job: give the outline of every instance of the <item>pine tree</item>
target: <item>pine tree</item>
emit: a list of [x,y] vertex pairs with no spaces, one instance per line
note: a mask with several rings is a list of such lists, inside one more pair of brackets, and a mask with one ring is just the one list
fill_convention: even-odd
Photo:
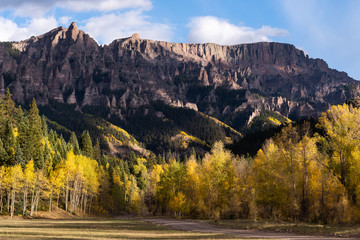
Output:
[[77,137],[75,133],[76,132],[72,132],[69,140],[69,144],[73,151],[75,155],[79,155],[80,153],[80,149]]
[[66,158],[67,154],[67,145],[62,135],[61,135],[59,139],[56,140],[56,142],[55,146],[56,150],[61,154],[59,155],[63,158]]
[[19,144],[18,143],[15,151],[15,164],[20,164],[22,167],[23,169],[25,166],[24,156],[23,153]]
[[11,98],[12,94],[11,94],[9,89],[7,89],[6,92],[4,99],[5,115],[6,119],[11,123],[14,124],[15,122],[14,117],[16,109],[16,107],[14,102]]
[[14,131],[11,123],[8,122],[7,121],[5,130],[4,147],[7,154],[7,159],[6,161],[7,165],[11,165],[11,166],[15,165],[15,155],[16,143],[16,139],[14,135]]
[[146,165],[147,169],[152,169],[153,167],[156,163],[157,162],[156,155],[152,153],[150,153],[150,156],[148,158],[146,163],[147,163]]
[[24,134],[26,135],[23,139],[22,137],[21,146],[24,154],[24,158],[26,163],[32,159],[34,160],[34,165],[36,169],[42,168],[44,162],[43,155],[43,133],[42,128],[41,119],[39,115],[39,111],[37,107],[35,99],[33,99],[27,117],[26,115],[25,123],[26,125]]
[[24,124],[24,113],[20,105],[17,109],[16,107],[14,118],[17,124],[17,125],[19,129],[20,125]]
[[101,152],[99,140],[97,138],[93,151],[93,158],[99,162],[101,161]]
[[0,166],[4,166],[6,164],[7,158],[7,154],[3,144],[3,142],[0,137]]
[[87,130],[83,132],[81,136],[81,148],[82,154],[88,157],[92,158],[93,156],[93,149],[92,142],[90,137],[89,130],[88,132]]
[[50,143],[52,148],[55,148],[56,144],[57,135],[55,131],[51,129],[48,135],[48,139]]
[[53,165],[52,157],[51,156],[51,152],[48,146],[48,144],[45,144],[44,151],[44,163],[45,169],[47,173],[47,175],[48,177],[51,171],[52,171],[54,166]]
[[129,169],[131,174],[134,174],[134,165],[138,164],[137,163],[137,158],[136,154],[132,151],[130,154],[128,162]]
[[44,137],[48,137],[48,128],[46,120],[46,116],[45,118],[44,114],[41,118],[41,119],[43,134]]

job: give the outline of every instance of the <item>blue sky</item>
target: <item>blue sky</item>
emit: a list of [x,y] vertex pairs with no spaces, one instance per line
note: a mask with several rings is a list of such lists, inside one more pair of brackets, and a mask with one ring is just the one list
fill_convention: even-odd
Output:
[[79,28],[88,33],[101,44],[107,44],[116,39],[130,36],[135,32],[140,33],[141,38],[179,42],[193,43],[214,42],[220,44],[237,44],[262,41],[273,41],[290,43],[303,50],[313,58],[323,58],[331,68],[346,72],[355,79],[360,80],[360,1],[356,0],[1,0],[0,11],[0,41],[21,40],[44,33],[58,26],[67,27],[72,21],[76,21]]

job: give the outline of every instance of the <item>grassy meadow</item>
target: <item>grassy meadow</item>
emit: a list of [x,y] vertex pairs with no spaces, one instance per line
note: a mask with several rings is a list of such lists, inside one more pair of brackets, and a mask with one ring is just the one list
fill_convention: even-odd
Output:
[[66,220],[48,219],[10,219],[2,218],[0,221],[0,239],[234,239],[235,237],[227,235],[212,234],[206,233],[198,233],[168,230],[163,227],[158,226],[142,221],[134,219],[70,219]]

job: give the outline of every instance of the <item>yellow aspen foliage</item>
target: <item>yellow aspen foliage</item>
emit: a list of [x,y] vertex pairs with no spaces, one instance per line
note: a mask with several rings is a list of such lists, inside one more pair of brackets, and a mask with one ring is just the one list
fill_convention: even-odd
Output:
[[202,198],[200,201],[201,210],[205,216],[216,219],[229,212],[230,201],[232,201],[236,183],[235,169],[233,163],[233,157],[229,150],[224,149],[224,145],[220,142],[216,142],[213,147],[210,154],[206,154],[203,160],[199,175],[200,183],[200,194]]
[[4,202],[3,200],[4,192],[6,181],[5,176],[6,178],[5,171],[5,166],[0,166],[0,213],[4,212],[3,211],[3,202]]
[[133,166],[135,175],[136,175],[137,182],[138,186],[142,189],[145,189],[146,187],[146,183],[148,179],[147,169],[145,165],[146,161],[146,159],[144,158],[137,158],[136,161],[136,165]]
[[324,165],[336,175],[345,187],[349,196],[353,203],[356,203],[358,197],[356,189],[358,180],[356,179],[360,171],[357,167],[359,164],[358,151],[360,144],[360,109],[344,104],[345,105],[332,106],[327,112],[323,113],[319,119],[318,127],[322,128],[325,132],[327,136],[323,137],[319,136],[318,140],[323,150],[331,153]]
[[141,213],[142,203],[141,197],[140,190],[137,186],[136,180],[134,176],[132,174],[131,176],[129,198],[129,209],[132,214],[139,214]]
[[150,192],[152,196],[155,196],[158,189],[158,183],[160,182],[161,174],[165,173],[164,172],[162,165],[157,164],[155,165],[154,165],[152,170],[150,171],[149,176],[148,192]]
[[[18,165],[7,167],[6,171],[8,188],[8,208],[10,212],[10,215],[12,218],[15,210],[16,193],[19,192],[22,186],[23,174],[22,169],[20,164],[16,164]],[[9,205],[10,202],[10,207]]]
[[193,154],[188,161],[186,163],[186,178],[185,183],[184,190],[186,193],[189,204],[192,211],[196,211],[197,205],[199,204],[200,198],[199,191],[200,193],[200,181],[199,172],[200,170],[199,165],[196,160],[194,155],[193,157]]
[[181,214],[185,212],[187,212],[186,199],[185,195],[181,192],[178,192],[177,194],[170,199],[169,206],[174,212],[175,213],[175,217],[181,217]]
[[68,154],[65,163],[65,173],[67,193],[70,197],[69,208],[70,211],[84,211],[85,213],[85,208],[89,202],[98,192],[99,187],[98,174],[98,165],[97,161],[85,156],[79,155],[75,155],[72,150]]
[[280,151],[278,147],[270,140],[265,145],[261,151],[260,149],[254,161],[252,172],[253,177],[252,182],[256,193],[256,204],[260,206],[263,215],[271,217],[279,217],[283,214],[285,214],[289,204],[288,199],[290,194],[288,184],[288,180],[284,174],[284,169],[286,166],[284,162],[279,159],[281,159],[279,155]]
[[33,159],[26,164],[24,171],[23,180],[23,213],[24,215],[27,209],[28,196],[29,192],[33,187],[34,183],[35,183],[36,175],[34,171],[34,166]]

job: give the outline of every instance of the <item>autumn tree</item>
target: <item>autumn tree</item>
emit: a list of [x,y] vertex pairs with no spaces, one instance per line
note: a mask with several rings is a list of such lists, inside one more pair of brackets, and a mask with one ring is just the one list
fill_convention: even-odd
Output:
[[322,151],[326,152],[329,156],[326,162],[323,163],[331,172],[337,176],[340,181],[346,188],[352,202],[357,203],[357,191],[359,181],[357,177],[360,173],[358,166],[360,165],[358,155],[360,143],[360,109],[344,104],[345,105],[332,106],[327,112],[323,113],[319,119],[318,127],[324,130],[325,134],[324,136],[318,136],[318,142],[320,143]]
[[32,160],[26,164],[24,171],[23,180],[23,215],[26,213],[28,200],[28,195],[31,189],[32,190],[33,190],[33,186],[35,182],[36,175],[34,171],[34,164]]

